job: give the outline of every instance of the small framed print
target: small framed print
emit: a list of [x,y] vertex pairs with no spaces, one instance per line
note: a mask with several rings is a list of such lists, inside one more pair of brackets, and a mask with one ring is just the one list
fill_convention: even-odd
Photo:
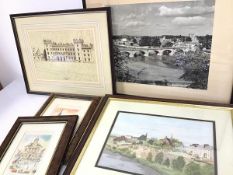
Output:
[[64,163],[68,163],[67,162],[75,149],[78,146],[81,139],[88,125],[92,119],[93,114],[95,111],[99,103],[100,99],[100,97],[83,96],[79,96],[71,95],[70,96],[64,95],[55,95],[55,94],[50,96],[50,97],[36,114],[37,117],[52,116],[76,115],[78,115],[79,119],[76,124],[73,134],[73,136],[70,142],[68,149],[65,156]]
[[129,174],[136,175],[192,175],[196,174],[203,175],[219,175],[224,174],[229,175],[233,170],[233,158],[229,156],[233,154],[233,140],[232,125],[233,107],[231,106],[207,103],[200,103],[146,98],[123,96],[106,96],[96,114],[95,119],[88,131],[83,144],[83,148],[76,151],[67,168],[65,174],[78,175],[92,174],[99,175],[105,174],[106,175],[125,175]]
[[186,100],[211,102],[220,103],[230,103],[233,81],[233,59],[230,48],[233,48],[233,43],[229,36],[230,31],[233,27],[233,23],[226,19],[226,15],[229,19],[233,17],[233,11],[230,5],[231,0],[218,1],[214,0],[201,0],[197,1],[191,0],[110,0],[83,0],[83,4],[88,8],[110,6],[112,11],[113,35],[114,69],[116,76],[116,92],[119,94],[124,94],[149,97]]
[[20,14],[16,14],[10,15],[19,55],[27,90],[30,93],[48,94],[50,93],[73,94],[80,94],[98,96],[103,96],[106,94],[114,94],[115,90],[114,77],[111,72],[111,57],[112,53],[111,38],[110,8],[95,8],[97,9],[79,10],[71,10],[44,12]]
[[3,143],[0,148],[0,175],[18,175],[27,174],[34,175],[38,174],[42,175],[51,174],[57,174],[64,154],[67,146],[71,137],[76,121],[79,118],[76,116],[68,116],[64,117],[55,118],[47,117],[43,118],[27,117],[19,117],[16,121]]

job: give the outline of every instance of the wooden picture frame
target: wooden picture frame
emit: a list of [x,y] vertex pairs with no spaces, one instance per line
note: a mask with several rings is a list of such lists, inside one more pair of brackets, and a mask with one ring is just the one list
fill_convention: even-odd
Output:
[[14,34],[26,87],[28,93],[45,94],[55,93],[66,94],[80,94],[98,96],[102,96],[106,94],[115,94],[115,80],[111,70],[112,61],[111,24],[110,8],[95,8],[85,10],[81,9],[41,12],[17,14],[10,15]]
[[[98,167],[98,163],[100,156],[107,141],[108,135],[110,134],[116,120],[115,116],[120,112],[133,113],[142,113],[148,115],[159,115],[171,117],[169,120],[173,120],[173,117],[177,118],[185,118],[189,120],[205,121],[214,123],[210,128],[213,126],[212,135],[213,137],[212,144],[216,146],[213,147],[215,158],[214,157],[215,165],[213,169],[214,175],[231,172],[232,168],[233,159],[228,157],[229,151],[233,152],[233,150],[224,151],[224,149],[230,145],[233,146],[232,128],[233,120],[233,106],[229,105],[213,103],[208,103],[188,101],[158,99],[154,99],[142,97],[138,97],[113,95],[106,95],[104,98],[95,115],[95,119],[88,129],[80,147],[75,152],[72,159],[70,161],[64,174],[79,175],[83,175],[83,166],[87,170],[86,173],[89,173],[95,169],[95,174],[101,173],[109,174],[113,173],[118,174],[115,168],[108,167],[102,168]],[[99,144],[95,144],[96,152],[92,152],[92,161],[88,163],[87,162],[90,149],[97,140]],[[100,132],[106,132],[100,139],[98,135]],[[135,174],[142,174],[130,171],[126,173]],[[123,174],[127,171],[117,169]],[[197,133],[202,133],[200,126]],[[124,129],[130,128],[130,126],[125,126]],[[218,166],[220,169],[225,172],[219,172]],[[139,126],[143,127],[143,121]],[[108,114],[108,119],[106,119],[106,114]],[[132,127],[131,130],[135,129],[136,127]],[[104,123],[104,131],[102,129]],[[176,132],[174,132],[174,139]],[[123,167],[124,163],[120,165]],[[134,122],[130,120],[132,124]],[[228,139],[221,139],[226,138]]]
[[[89,8],[110,6],[112,10],[113,34],[114,69],[116,76],[116,89],[117,94],[123,94],[159,98],[199,101],[230,104],[233,83],[232,78],[233,72],[232,67],[233,61],[231,52],[224,49],[226,46],[232,48],[233,44],[229,38],[228,34],[233,24],[225,20],[225,16],[233,16],[232,10],[228,4],[230,4],[230,0],[219,1],[209,0],[197,3],[193,1],[161,0],[107,0],[83,0],[84,7]],[[208,46],[202,47],[206,44],[201,43],[205,40],[209,42]],[[190,46],[197,49],[185,50]],[[221,34],[227,32],[224,36]],[[205,53],[207,48],[208,53]]]
[[[56,117],[66,115],[78,115],[79,119],[76,124],[73,134],[72,138],[69,144],[68,149],[65,155],[63,162],[65,164],[68,162],[74,151],[78,145],[79,145],[82,138],[85,133],[86,129],[91,121],[94,113],[97,108],[98,105],[101,98],[99,97],[86,96],[76,95],[62,95],[52,94],[37,113],[36,116],[42,118],[49,115],[50,116]],[[71,110],[71,112],[67,111],[65,110]],[[66,111],[63,114],[62,111]]]
[[[12,128],[5,139],[0,148],[0,157],[1,161],[0,166],[0,170],[1,174],[15,173],[16,174],[24,172],[25,173],[53,174],[57,174],[60,167],[61,162],[72,134],[76,122],[78,118],[77,116],[66,116],[62,117],[46,117],[42,118],[28,117],[19,117],[16,121]],[[23,162],[28,165],[27,167],[23,166]]]

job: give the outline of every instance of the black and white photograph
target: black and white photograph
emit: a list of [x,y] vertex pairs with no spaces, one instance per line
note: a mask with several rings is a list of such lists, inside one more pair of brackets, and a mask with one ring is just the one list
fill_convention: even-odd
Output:
[[114,53],[115,69],[118,82],[136,83],[140,84],[164,86],[187,88],[196,89],[207,90],[208,86],[208,80],[210,64],[212,40],[213,25],[215,4],[215,0],[202,0],[200,1],[184,1],[168,2],[146,3],[119,5],[112,5],[113,31]]

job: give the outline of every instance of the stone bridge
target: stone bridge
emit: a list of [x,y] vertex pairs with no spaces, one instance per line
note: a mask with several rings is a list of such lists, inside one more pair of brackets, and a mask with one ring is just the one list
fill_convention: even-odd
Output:
[[151,55],[155,54],[159,56],[166,55],[171,55],[169,56],[175,55],[173,54],[177,51],[174,49],[162,49],[160,50],[147,50],[131,51],[122,51],[120,52],[124,52],[129,54],[129,57],[134,57],[136,53],[137,54],[143,54],[145,56],[149,56],[151,53]]
[[173,48],[152,48],[138,47],[134,47],[128,46],[130,47],[123,46],[125,47],[121,46],[118,46],[120,50],[120,52],[128,53],[129,55],[129,57],[134,57],[136,53],[137,54],[143,54],[145,56],[149,56],[150,54],[153,55],[155,54],[160,56],[165,55],[169,55],[171,56],[175,54],[173,53],[175,53],[177,49]]

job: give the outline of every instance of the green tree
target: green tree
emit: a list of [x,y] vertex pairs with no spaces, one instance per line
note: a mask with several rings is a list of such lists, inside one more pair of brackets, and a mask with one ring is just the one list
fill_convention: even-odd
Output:
[[[199,164],[192,162],[190,162],[190,163],[186,165],[184,172],[185,172],[185,175],[202,175],[201,172],[201,168]],[[206,175],[205,173],[204,175]]]
[[209,164],[204,165],[206,166],[201,167],[201,173],[204,175],[212,175],[216,173],[214,173],[215,171],[214,166]]
[[132,158],[136,158],[136,154],[135,151],[132,155]]
[[170,167],[170,159],[168,157],[164,162],[163,164],[168,167]]
[[148,140],[148,144],[153,145],[154,141],[155,140],[152,139]]
[[161,164],[162,164],[164,156],[165,155],[161,152],[159,152],[155,157],[155,162]]
[[179,156],[178,158],[173,160],[172,162],[173,168],[177,170],[182,171],[185,165],[185,161],[183,156]]
[[149,152],[146,159],[151,162],[152,162],[152,154],[153,153]]

